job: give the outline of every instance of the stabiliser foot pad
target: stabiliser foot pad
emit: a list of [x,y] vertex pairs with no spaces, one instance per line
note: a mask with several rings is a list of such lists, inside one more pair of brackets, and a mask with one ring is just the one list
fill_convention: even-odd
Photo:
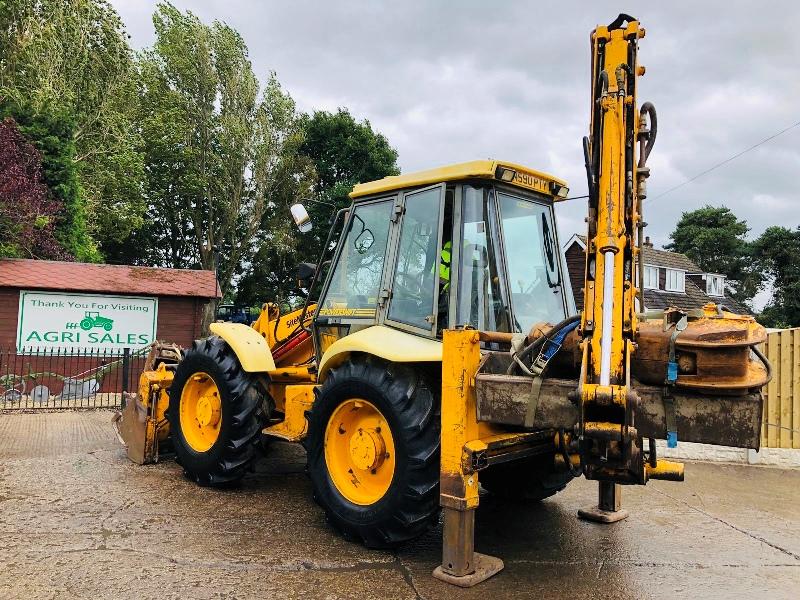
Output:
[[502,559],[495,557],[474,552],[473,556],[475,571],[471,574],[460,576],[451,575],[447,573],[439,565],[433,572],[433,576],[441,581],[461,587],[466,588],[472,587],[486,580],[501,571],[505,567]]
[[606,524],[614,523],[626,519],[629,515],[628,510],[622,509],[615,511],[607,511],[594,506],[590,508],[582,509],[577,510],[578,517],[584,520]]

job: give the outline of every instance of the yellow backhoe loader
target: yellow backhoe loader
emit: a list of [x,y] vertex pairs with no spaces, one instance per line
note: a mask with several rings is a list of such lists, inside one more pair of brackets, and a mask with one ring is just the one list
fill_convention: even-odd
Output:
[[[225,485],[240,479],[253,464],[265,435],[304,444],[315,497],[332,525],[348,538],[373,547],[391,547],[422,535],[444,514],[443,558],[434,576],[460,586],[472,586],[502,569],[502,560],[473,552],[473,533],[479,486],[499,496],[537,500],[552,496],[579,475],[599,482],[599,504],[579,513],[585,518],[608,523],[625,517],[619,485],[644,484],[650,479],[683,480],[683,465],[658,458],[655,438],[759,448],[762,387],[770,377],[769,365],[757,348],[766,333],[751,317],[736,315],[712,304],[692,313],[676,309],[647,314],[641,300],[642,201],[646,194],[647,161],[656,137],[656,113],[651,104],[637,105],[638,45],[645,32],[634,18],[622,14],[611,25],[596,27],[591,36],[592,82],[590,135],[583,140],[589,188],[584,311],[575,317],[555,222],[554,205],[569,195],[563,180],[507,161],[479,160],[355,185],[350,208],[338,212],[328,240],[339,238],[327,271],[304,263],[299,274],[310,297],[303,308],[284,316],[269,302],[253,325],[214,323],[210,335],[187,350],[156,344],[136,394],[116,423],[132,459],[141,463],[158,460],[159,446],[169,442],[186,474],[201,485]],[[302,231],[309,228],[307,212],[298,203],[291,211]]]

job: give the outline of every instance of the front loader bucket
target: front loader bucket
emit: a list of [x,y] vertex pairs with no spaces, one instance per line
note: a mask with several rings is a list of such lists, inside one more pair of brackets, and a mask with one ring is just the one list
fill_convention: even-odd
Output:
[[158,454],[156,430],[155,425],[148,415],[148,409],[140,401],[138,395],[130,394],[123,411],[114,413],[112,420],[117,435],[120,441],[126,448],[129,459],[133,462],[140,465],[156,462]]
[[125,394],[126,402],[122,411],[115,414],[112,420],[117,435],[121,443],[126,447],[128,456],[132,462],[142,465],[157,462],[159,453],[159,442],[167,440],[169,429],[165,414],[169,401],[167,390],[171,385],[175,369],[182,358],[182,351],[179,346],[158,341],[153,343],[144,365],[144,369],[139,378],[139,394]]

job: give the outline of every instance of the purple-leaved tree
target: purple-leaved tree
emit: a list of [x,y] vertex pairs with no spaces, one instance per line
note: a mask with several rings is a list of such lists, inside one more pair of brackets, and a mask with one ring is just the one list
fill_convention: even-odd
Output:
[[59,203],[53,200],[46,185],[42,181],[42,162],[40,153],[22,134],[13,119],[7,118],[0,123],[0,256],[11,257],[65,260],[73,260],[54,237],[54,225],[60,211]]

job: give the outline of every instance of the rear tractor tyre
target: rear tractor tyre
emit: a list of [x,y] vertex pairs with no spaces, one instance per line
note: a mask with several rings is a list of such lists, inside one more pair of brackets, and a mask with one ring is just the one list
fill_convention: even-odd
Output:
[[177,461],[182,466],[187,477],[204,486],[223,486],[232,484],[242,478],[254,460],[262,428],[269,418],[270,406],[262,401],[252,376],[242,369],[234,352],[221,338],[213,336],[196,342],[178,365],[170,392],[170,401],[167,413]]
[[307,440],[308,468],[316,501],[325,511],[327,519],[346,538],[373,548],[389,548],[417,538],[437,523],[439,512],[440,413],[438,396],[417,370],[367,357],[355,357],[329,372],[309,415],[309,427]]
[[495,496],[508,500],[541,501],[563,490],[574,477],[569,471],[557,471],[554,466],[554,454],[551,453],[492,466],[479,474],[479,481],[482,487]]

